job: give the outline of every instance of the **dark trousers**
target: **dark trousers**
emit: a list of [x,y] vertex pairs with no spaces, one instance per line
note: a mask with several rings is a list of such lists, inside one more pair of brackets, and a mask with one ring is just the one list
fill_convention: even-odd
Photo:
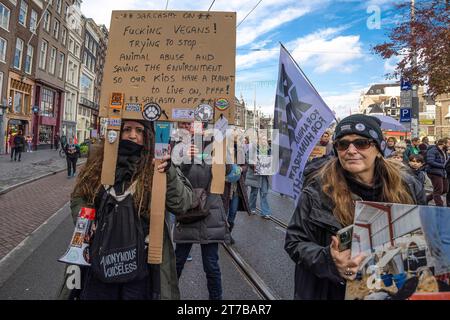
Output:
[[76,172],[76,166],[78,158],[74,158],[66,157],[67,165],[67,172],[69,177],[75,174]]
[[230,201],[229,206],[228,219],[227,219],[230,226],[230,232],[231,232],[234,226],[234,223],[236,216],[239,204],[239,197],[237,193],[233,193],[233,196],[231,200]]
[[13,157],[13,153],[14,155],[14,160],[16,160],[18,155],[18,160],[20,161],[21,159],[22,147],[15,147],[12,149],[11,156],[11,160]]
[[[211,243],[207,244],[201,244],[202,259],[204,272],[206,273],[207,281],[207,286],[210,300],[222,300],[222,296],[221,273],[220,268],[218,262],[219,257],[218,252],[218,243]],[[176,264],[177,274],[178,278],[180,278],[183,268],[192,246],[192,243],[177,243],[175,252],[176,256]]]
[[13,158],[16,153],[16,148],[15,147],[11,147],[11,160],[13,160]]
[[448,187],[449,189],[447,178],[442,177],[437,175],[429,174],[427,174],[431,181],[433,186],[433,193],[428,195],[427,196],[427,202],[431,201],[433,199],[435,203],[436,206],[440,206],[441,207],[444,205],[442,200],[441,195],[448,192]]

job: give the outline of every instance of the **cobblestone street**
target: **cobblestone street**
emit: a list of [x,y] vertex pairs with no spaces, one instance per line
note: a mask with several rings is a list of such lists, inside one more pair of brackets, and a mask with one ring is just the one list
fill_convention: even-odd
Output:
[[20,162],[16,161],[11,161],[10,154],[6,154],[0,155],[0,192],[14,185],[52,172],[56,172],[65,168],[66,168],[66,159],[59,156],[59,151],[51,150],[41,150],[28,153],[26,152],[22,153],[22,157]]

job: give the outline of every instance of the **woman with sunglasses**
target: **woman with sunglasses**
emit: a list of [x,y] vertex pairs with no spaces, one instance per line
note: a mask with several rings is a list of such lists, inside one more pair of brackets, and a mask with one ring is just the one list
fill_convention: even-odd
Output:
[[425,204],[425,196],[423,188],[418,180],[407,172],[403,166],[393,161],[383,159],[383,152],[386,146],[380,126],[380,122],[377,118],[359,114],[346,117],[337,125],[334,138],[335,158],[331,158],[303,188],[298,205],[287,230],[285,249],[296,264],[295,277],[295,299],[345,299],[345,281],[354,280],[361,264],[365,257],[361,256],[350,259],[350,249],[339,252],[339,241],[336,235],[337,231],[352,224],[354,220],[355,200],[411,204]]

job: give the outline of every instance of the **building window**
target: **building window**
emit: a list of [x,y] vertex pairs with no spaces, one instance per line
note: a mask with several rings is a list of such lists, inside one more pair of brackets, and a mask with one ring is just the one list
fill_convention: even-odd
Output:
[[46,66],[47,54],[48,46],[48,42],[44,40],[43,40],[41,44],[41,48],[39,60],[39,68],[45,70]]
[[28,45],[27,48],[27,53],[25,63],[25,71],[27,74],[31,74],[32,66],[33,55],[34,49],[31,45]]
[[30,21],[30,31],[34,33],[36,32],[38,17],[38,15],[36,11],[32,10],[31,12]]
[[72,37],[69,37],[69,46],[68,48],[71,53],[75,52],[74,51],[74,41]]
[[9,30],[10,10],[4,5],[0,3],[0,27],[1,27],[7,31],[9,31]]
[[51,49],[49,65],[49,73],[51,74],[55,74],[56,61],[57,49],[54,47],[51,48]]
[[64,70],[64,66],[65,56],[61,51],[59,54],[59,62],[58,60],[59,66],[59,73],[58,77],[61,79],[63,79]]
[[59,32],[60,24],[58,20],[56,19],[54,20],[53,33],[53,37],[57,39],[59,38]]
[[91,79],[83,73],[81,76],[80,85],[80,90],[81,96],[90,101],[93,101],[93,83],[92,79]]
[[61,14],[62,2],[61,0],[57,0],[56,5],[56,9],[59,14]]
[[30,105],[30,96],[26,92],[18,91],[14,90],[10,90],[10,96],[12,99],[11,103],[12,107],[10,111],[14,113],[20,113],[25,114],[29,113]]
[[6,40],[0,37],[0,62],[6,63],[6,59],[7,41]]
[[75,45],[74,50],[74,54],[77,58],[79,57],[80,47],[76,42]]
[[19,20],[18,18],[19,23],[26,27],[26,21],[27,15],[28,5],[22,0],[21,3],[19,14]]
[[41,111],[42,115],[50,117],[53,117],[54,113],[54,95],[55,95],[54,91],[44,88],[42,88],[41,93]]
[[50,24],[51,16],[49,11],[46,11],[44,14],[44,25],[43,25],[45,30],[48,32],[50,31]]
[[3,88],[3,72],[0,72],[0,102],[3,102],[2,96],[2,92],[1,88]]
[[67,30],[64,26],[62,29],[62,37],[61,41],[63,46],[66,46],[67,38]]
[[23,92],[13,91],[14,92],[13,99],[13,112],[16,113],[21,113],[22,106],[23,102]]
[[13,67],[20,70],[22,61],[23,51],[24,43],[22,39],[18,38],[17,37],[16,43],[16,47],[14,56]]

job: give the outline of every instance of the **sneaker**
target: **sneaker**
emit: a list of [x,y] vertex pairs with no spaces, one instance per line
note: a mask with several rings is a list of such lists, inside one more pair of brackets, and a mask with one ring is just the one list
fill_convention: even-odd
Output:
[[256,215],[256,213],[257,215],[256,210],[252,210],[249,212],[253,215]]
[[270,215],[263,215],[261,216],[265,219],[270,219]]
[[187,261],[192,261],[193,259],[191,255],[190,254],[187,258]]

